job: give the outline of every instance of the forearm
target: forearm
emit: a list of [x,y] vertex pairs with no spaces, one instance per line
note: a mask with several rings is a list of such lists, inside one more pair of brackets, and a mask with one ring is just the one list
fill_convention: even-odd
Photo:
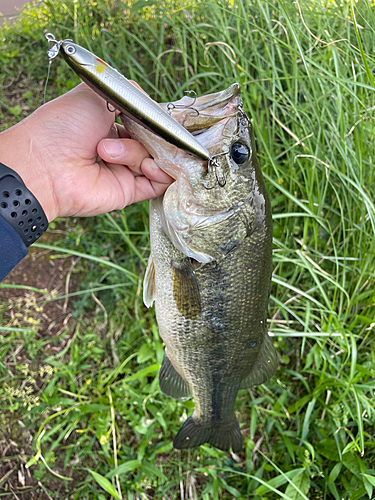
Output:
[[40,203],[46,215],[49,222],[57,216],[56,202],[54,198],[54,194],[51,180],[45,165],[46,158],[43,158],[42,140],[40,126],[38,123],[37,116],[32,115],[15,126],[5,131],[0,134],[0,162],[12,169],[21,177],[25,185]]
[[41,170],[40,153],[38,149],[33,148],[33,140],[30,132],[34,120],[28,119],[0,134],[0,281],[10,272],[21,259],[27,255],[27,247],[44,232],[48,225],[45,216],[49,220],[53,220],[53,203],[51,203],[51,191]]

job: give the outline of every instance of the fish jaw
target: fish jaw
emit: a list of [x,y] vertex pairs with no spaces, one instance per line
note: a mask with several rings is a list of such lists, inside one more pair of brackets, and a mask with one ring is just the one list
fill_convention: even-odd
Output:
[[[215,247],[204,251],[198,247],[208,227],[222,223],[231,224],[230,220],[237,209],[242,197],[247,195],[246,189],[236,201],[227,196],[226,190],[216,190],[212,192],[206,188],[215,182],[215,172],[211,166],[168,143],[145,128],[125,116],[119,115],[130,135],[144,145],[160,168],[177,181],[167,189],[164,196],[162,213],[164,229],[177,248],[185,254],[203,264],[210,262],[223,256],[222,250]],[[190,116],[191,110],[177,110],[174,117],[184,125],[194,129],[199,128],[196,138],[207,148],[212,156],[225,153],[220,159],[222,174],[236,182],[238,176],[228,154],[231,143],[238,134],[239,109],[242,109],[238,84],[233,84],[229,89],[197,99],[196,107],[200,114],[196,116]],[[233,238],[239,240],[246,236],[246,227],[241,227]]]
[[[251,125],[243,111],[239,96],[236,92],[228,101],[222,104],[223,119],[197,135],[210,152],[216,155],[208,167],[208,171],[202,174],[202,170],[183,167],[176,183],[167,190],[164,196],[163,208],[168,226],[168,233],[173,241],[179,241],[178,248],[185,254],[203,264],[224,258],[229,250],[238,246],[253,230],[254,222],[262,208],[261,197],[266,202],[259,186],[260,179],[257,171],[258,167],[253,145]],[[232,159],[231,150],[233,144],[241,144],[247,152],[245,160],[239,165]],[[230,245],[222,245],[227,237],[230,241]],[[212,140],[213,146],[207,144]],[[206,257],[199,256],[203,252]]]

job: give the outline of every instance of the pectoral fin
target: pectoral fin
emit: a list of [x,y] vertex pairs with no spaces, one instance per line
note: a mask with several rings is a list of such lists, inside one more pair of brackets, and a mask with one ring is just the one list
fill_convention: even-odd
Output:
[[165,355],[160,369],[159,376],[159,386],[161,391],[167,396],[176,399],[186,400],[191,398],[190,389],[186,383],[175,369],[169,359],[167,355]]
[[277,367],[277,358],[275,350],[270,336],[266,334],[265,340],[256,362],[248,376],[243,379],[239,389],[247,389],[260,384],[264,383],[272,377],[276,373]]
[[196,276],[189,258],[187,258],[178,263],[173,261],[172,263],[171,272],[172,277],[173,293],[178,309],[182,315],[189,319],[195,319],[201,314],[201,305],[199,288]]
[[152,256],[150,254],[144,278],[143,287],[143,301],[147,308],[151,307],[155,299],[155,270]]

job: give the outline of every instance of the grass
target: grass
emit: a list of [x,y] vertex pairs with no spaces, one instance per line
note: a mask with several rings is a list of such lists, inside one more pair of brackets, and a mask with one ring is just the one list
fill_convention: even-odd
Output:
[[[184,417],[192,411],[192,402],[177,402],[164,397],[158,390],[157,371],[164,355],[153,313],[142,306],[140,283],[148,254],[147,204],[141,204],[107,216],[68,225],[69,229],[51,244],[42,239],[39,248],[55,248],[58,257],[70,255],[80,259],[76,270],[81,282],[74,293],[75,331],[63,331],[58,338],[47,338],[23,317],[15,325],[4,313],[0,341],[0,419],[16,441],[26,427],[32,435],[32,450],[24,457],[35,480],[40,482],[52,498],[101,499],[122,494],[123,498],[203,499],[372,500],[375,483],[375,343],[375,246],[374,87],[375,10],[369,1],[336,1],[237,0],[229,1],[139,1],[123,3],[112,0],[51,2],[46,0],[25,11],[14,25],[2,27],[0,88],[10,85],[0,97],[2,127],[14,123],[42,103],[42,87],[47,68],[43,30],[54,32],[60,38],[71,37],[140,83],[159,102],[179,98],[184,90],[193,88],[198,95],[223,89],[235,80],[241,84],[244,106],[253,123],[259,159],[272,202],[274,225],[274,271],[268,325],[281,361],[277,375],[265,385],[239,394],[236,406],[244,437],[244,451],[237,457],[206,446],[190,452],[175,452],[170,444]],[[79,82],[61,59],[53,62],[46,98],[51,99]],[[44,294],[35,292],[41,305]],[[8,488],[0,496],[9,497]]]

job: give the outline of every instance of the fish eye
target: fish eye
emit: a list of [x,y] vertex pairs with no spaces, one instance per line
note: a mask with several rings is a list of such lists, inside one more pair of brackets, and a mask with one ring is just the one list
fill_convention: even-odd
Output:
[[249,159],[250,155],[250,151],[246,145],[242,143],[237,142],[233,144],[232,144],[230,152],[231,157],[236,164],[242,164]]
[[65,48],[65,52],[69,55],[73,55],[76,51],[75,47],[71,45],[69,45]]

